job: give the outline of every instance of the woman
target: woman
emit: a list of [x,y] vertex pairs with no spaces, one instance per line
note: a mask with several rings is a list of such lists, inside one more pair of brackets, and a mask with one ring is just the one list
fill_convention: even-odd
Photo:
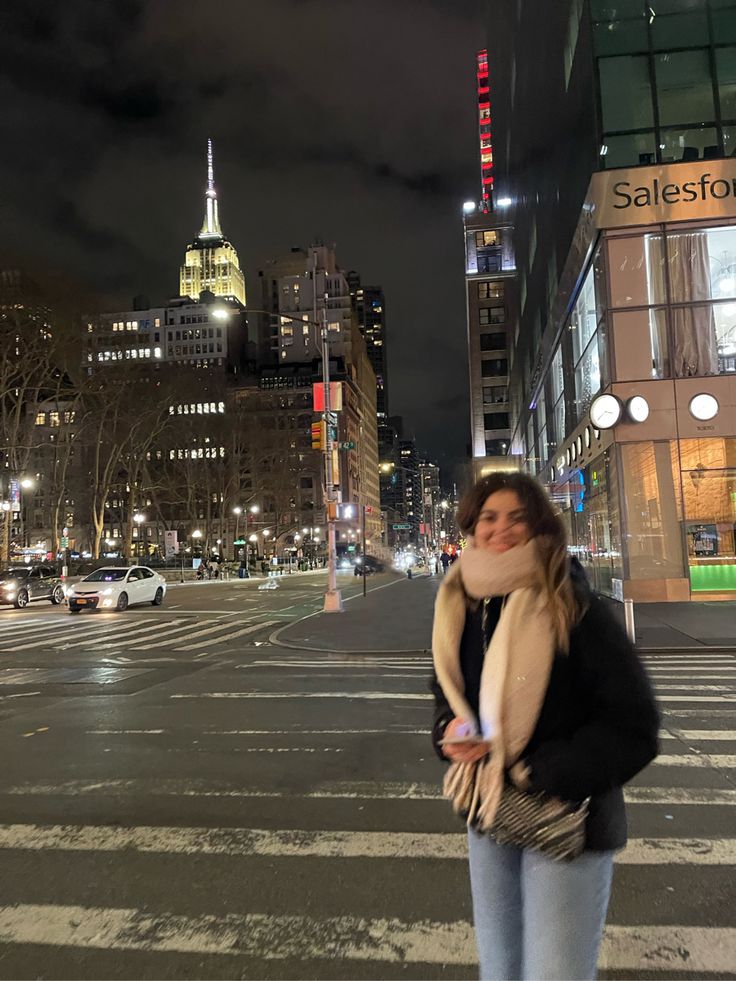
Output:
[[[568,558],[564,528],[540,485],[524,473],[504,473],[482,478],[460,503],[457,521],[469,544],[445,578],[437,598],[433,634],[436,712],[432,738],[439,757],[454,764],[477,764],[453,769],[481,774],[468,829],[471,886],[481,979],[594,979],[611,886],[614,852],[627,842],[622,786],[656,756],[659,718],[648,680],[627,637],[602,600],[590,593],[581,566]],[[499,843],[493,838],[500,800],[511,788],[571,803],[584,817],[584,851],[569,861],[560,861],[535,848]]]

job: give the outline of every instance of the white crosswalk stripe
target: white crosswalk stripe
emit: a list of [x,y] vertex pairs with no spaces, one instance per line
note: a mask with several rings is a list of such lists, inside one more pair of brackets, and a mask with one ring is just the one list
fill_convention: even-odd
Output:
[[[218,644],[226,645],[236,639],[274,625],[279,621],[272,619],[264,620],[254,613],[245,619],[238,616],[201,616],[196,619],[136,617],[134,612],[130,618],[124,619],[115,614],[107,615],[99,622],[87,616],[72,618],[62,614],[49,618],[42,623],[27,623],[7,628],[0,636],[0,654],[12,654],[37,650],[92,651],[103,652],[121,648],[143,653],[166,648],[182,651],[195,650],[205,642],[210,646]],[[197,643],[180,646],[183,640],[196,639]]]
[[[406,739],[395,751],[401,765],[396,780],[354,779],[353,745],[364,754],[367,739],[400,735],[427,738],[431,708],[422,673],[407,674],[407,681],[381,680],[389,666],[384,659],[373,660],[374,687],[355,676],[369,671],[364,660],[282,657],[273,662],[260,655],[247,663],[260,671],[275,668],[261,690],[247,689],[253,674],[238,674],[238,691],[219,680],[210,692],[193,692],[186,681],[165,700],[166,716],[149,714],[134,720],[141,728],[111,728],[129,720],[102,716],[82,721],[82,732],[98,755],[105,748],[176,753],[177,720],[185,719],[199,751],[225,752],[321,752],[331,747],[348,752],[327,758],[346,765],[318,783],[279,770],[276,780],[260,767],[252,783],[228,780],[217,768],[208,779],[193,780],[148,770],[132,777],[95,769],[88,778],[33,780],[4,786],[0,798],[12,798],[14,817],[22,806],[32,823],[0,823],[0,847],[8,865],[18,862],[31,883],[9,899],[6,875],[0,917],[0,941],[7,950],[47,948],[50,960],[66,951],[109,951],[132,977],[131,952],[182,958],[205,977],[204,957],[222,957],[231,976],[254,976],[250,961],[301,962],[297,976],[321,976],[309,966],[325,960],[351,962],[345,976],[375,976],[396,976],[408,965],[420,965],[421,977],[469,976],[476,968],[474,935],[466,908],[428,905],[416,915],[416,895],[432,878],[452,875],[465,882],[466,840],[461,824],[449,824],[437,769],[412,770],[416,762],[404,769]],[[601,947],[600,967],[632,979],[733,973],[736,930],[727,925],[728,903],[719,924],[705,927],[696,910],[697,894],[720,889],[736,865],[736,835],[712,833],[713,817],[691,836],[681,830],[712,814],[732,829],[736,794],[731,781],[736,754],[710,752],[736,740],[736,726],[730,729],[736,685],[706,683],[697,664],[670,685],[658,683],[667,751],[625,791],[633,836],[617,858],[616,889],[649,889],[653,871],[677,885],[677,912],[664,916],[654,894],[637,921],[614,919],[625,906],[619,895]],[[358,896],[343,884],[357,881],[370,891],[384,881],[387,860],[397,873],[391,910],[354,908],[289,905],[292,885],[326,867],[330,890]],[[120,814],[128,801],[156,800],[149,812],[175,815],[162,824],[65,823],[66,805],[55,823],[35,823],[38,798],[59,799],[86,816],[112,797]],[[228,908],[219,892],[223,858],[255,883],[260,870],[282,878],[278,905],[251,892],[248,905]],[[215,622],[182,636],[189,626],[180,624],[170,642],[184,649],[205,646],[267,627],[267,623]],[[197,877],[198,887],[182,906],[177,895],[143,889],[146,869]],[[381,800],[412,809],[392,827],[365,827],[357,816]],[[136,868],[122,902],[102,891],[100,869],[113,876],[124,861]],[[83,877],[77,891],[30,873],[46,865]],[[236,699],[216,706],[219,714],[197,729],[197,699]],[[308,804],[322,816],[342,814],[340,827],[303,823]],[[718,719],[714,708],[670,706],[668,696],[689,702],[705,697],[721,702]],[[288,691],[291,676],[312,671],[315,690]],[[229,807],[236,820],[203,827],[203,815]],[[248,817],[271,798],[267,813],[281,815],[280,823],[260,823]],[[351,700],[350,715],[333,720],[334,699]],[[327,667],[334,667],[336,692],[321,677]],[[681,729],[676,722],[685,711],[698,720]],[[316,712],[302,728],[298,721],[300,708]],[[414,783],[400,775],[418,772],[424,778]],[[418,661],[390,662],[401,671]],[[292,976],[286,964],[272,976]]]

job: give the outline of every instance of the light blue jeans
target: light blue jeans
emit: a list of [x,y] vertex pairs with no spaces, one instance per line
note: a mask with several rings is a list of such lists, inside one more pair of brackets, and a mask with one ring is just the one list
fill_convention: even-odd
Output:
[[469,830],[469,856],[475,927],[482,981],[590,981],[596,977],[598,954],[609,900],[613,870],[613,852],[586,852],[571,862],[554,861],[538,852],[498,844],[488,837]]

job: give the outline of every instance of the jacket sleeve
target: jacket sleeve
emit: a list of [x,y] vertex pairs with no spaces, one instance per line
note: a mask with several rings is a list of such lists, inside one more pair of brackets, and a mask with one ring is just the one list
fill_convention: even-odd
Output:
[[543,791],[568,800],[581,800],[627,783],[658,754],[659,715],[650,683],[644,668],[623,629],[601,599],[593,596],[586,614],[573,632],[570,656],[578,660],[578,692],[590,705],[589,719],[567,738],[543,742],[524,760],[530,768],[529,780],[531,791]]
[[433,747],[438,758],[445,763],[449,762],[438,742],[443,738],[445,729],[454,716],[453,712],[446,699],[435,673],[433,672],[429,685],[430,690],[434,696],[435,702],[435,708],[431,736]]

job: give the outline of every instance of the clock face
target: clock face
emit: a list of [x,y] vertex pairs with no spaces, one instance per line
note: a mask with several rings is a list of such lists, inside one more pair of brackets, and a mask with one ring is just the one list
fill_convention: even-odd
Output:
[[689,403],[689,411],[694,418],[700,421],[707,421],[714,418],[718,412],[719,408],[719,403],[715,397],[706,393],[702,393],[694,396]]
[[616,425],[620,418],[622,409],[620,401],[615,396],[608,394],[603,394],[594,399],[590,408],[590,416],[592,424],[598,429],[609,429]]
[[643,422],[648,418],[650,410],[647,400],[642,396],[634,396],[627,401],[627,413],[631,421],[638,423]]

